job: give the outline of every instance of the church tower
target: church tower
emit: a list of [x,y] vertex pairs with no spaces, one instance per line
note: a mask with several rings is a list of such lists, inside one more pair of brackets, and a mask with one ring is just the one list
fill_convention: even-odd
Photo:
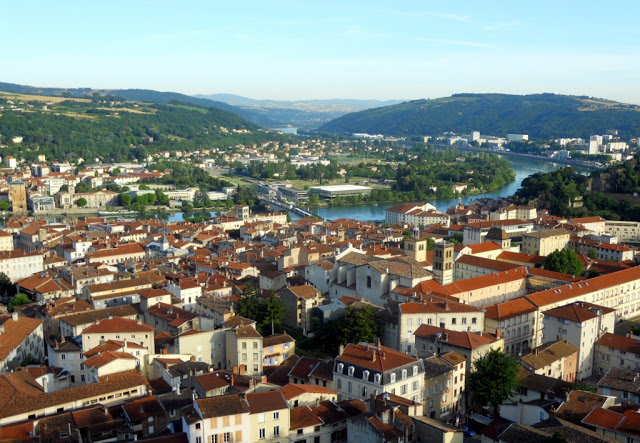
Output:
[[9,199],[11,204],[13,213],[23,213],[27,212],[27,202],[25,182],[18,180],[10,183]]
[[404,242],[403,251],[406,256],[410,257],[419,262],[424,262],[427,258],[427,239],[420,239],[420,230],[418,227],[414,227],[412,231],[412,238],[405,239]]
[[445,285],[453,283],[454,263],[454,247],[453,243],[443,241],[434,245],[433,271],[435,280],[439,282],[440,284]]

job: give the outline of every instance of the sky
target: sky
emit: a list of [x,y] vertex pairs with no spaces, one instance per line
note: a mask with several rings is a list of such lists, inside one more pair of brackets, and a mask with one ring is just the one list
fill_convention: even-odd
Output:
[[494,92],[520,94],[547,92],[606,98],[629,103],[640,103],[640,1],[565,0],[545,1],[328,1],[141,1],[62,1],[0,0],[2,40],[0,47],[0,81],[37,86],[112,89],[140,88],[195,94],[230,93],[258,99],[296,100],[346,98],[379,100],[433,98],[464,92]]

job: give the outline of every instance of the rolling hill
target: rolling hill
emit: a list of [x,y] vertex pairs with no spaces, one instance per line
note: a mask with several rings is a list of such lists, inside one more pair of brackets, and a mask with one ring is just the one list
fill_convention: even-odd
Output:
[[518,95],[496,94],[456,94],[450,97],[426,100],[416,100],[394,105],[347,114],[321,126],[318,131],[345,133],[379,133],[391,135],[433,135],[447,132],[466,133],[476,130],[486,134],[504,136],[508,133],[520,133],[529,134],[531,138],[574,137],[587,137],[594,134],[601,134],[610,129],[619,129],[621,137],[640,135],[640,108],[636,105],[631,105],[595,98],[550,94]]

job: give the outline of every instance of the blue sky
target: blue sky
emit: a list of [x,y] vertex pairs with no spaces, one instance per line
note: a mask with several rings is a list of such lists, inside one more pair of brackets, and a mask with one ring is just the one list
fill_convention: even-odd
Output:
[[593,96],[640,104],[640,2],[631,1],[426,1],[407,2],[345,1],[135,1],[22,1],[0,0],[3,43],[0,52],[0,81],[43,86],[110,88],[144,88],[193,94],[230,93],[255,98],[286,99],[327,99],[331,98],[396,99],[436,98],[459,92],[484,92],[525,93],[548,92]]

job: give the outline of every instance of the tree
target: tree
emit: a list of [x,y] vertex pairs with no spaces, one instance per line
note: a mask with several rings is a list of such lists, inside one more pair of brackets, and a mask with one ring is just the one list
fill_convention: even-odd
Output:
[[9,202],[1,201],[0,204],[0,211],[5,211],[9,210],[10,206],[10,204]]
[[493,406],[494,410],[494,415],[497,416],[499,405],[513,394],[518,386],[518,374],[520,365],[514,357],[503,353],[500,349],[495,349],[490,351],[482,357],[473,362],[473,370],[468,376],[469,390],[474,393],[475,398],[480,404],[485,405],[489,404]]
[[320,200],[318,195],[316,194],[312,194],[309,198],[309,206],[318,206]]
[[597,253],[595,249],[591,248],[590,248],[587,253],[587,257],[591,259],[597,259]]
[[83,207],[87,205],[87,200],[85,198],[81,197],[76,202],[77,206],[79,207]]
[[10,296],[14,295],[16,290],[14,285],[11,280],[6,274],[2,273],[0,273],[0,294],[2,294],[2,296]]
[[258,321],[260,315],[261,307],[261,302],[253,285],[248,284],[243,291],[237,304],[238,312],[239,315],[252,320]]
[[571,275],[581,275],[584,270],[583,266],[574,250],[570,249],[564,250],[557,250],[549,254],[544,261],[544,269],[563,273]]
[[341,317],[338,319],[336,331],[337,337],[340,344],[345,345],[351,343],[356,344],[362,342],[372,343],[382,335],[382,325],[376,317],[375,311],[370,306],[358,307],[349,306]]
[[287,315],[287,310],[285,304],[276,295],[274,291],[270,291],[268,299],[263,301],[262,306],[264,315],[263,322],[263,326],[271,323],[271,335],[275,335],[275,325],[280,326],[280,322]]
[[128,207],[130,207],[132,202],[132,198],[130,194],[126,193],[120,193],[119,196],[119,201],[121,205]]
[[31,303],[32,302],[30,298],[26,294],[22,293],[17,293],[11,300],[8,306],[9,311],[12,312],[16,306],[18,306]]

